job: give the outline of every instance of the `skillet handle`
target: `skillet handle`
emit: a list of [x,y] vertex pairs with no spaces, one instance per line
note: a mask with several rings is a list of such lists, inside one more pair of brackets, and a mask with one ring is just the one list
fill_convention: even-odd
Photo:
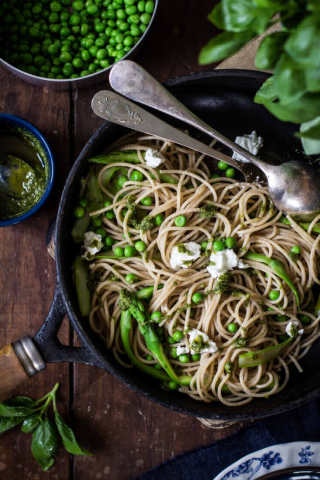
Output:
[[18,386],[47,367],[40,355],[35,345],[30,337],[27,336],[17,341],[4,347],[0,351],[0,400],[3,400],[8,394],[10,390]]

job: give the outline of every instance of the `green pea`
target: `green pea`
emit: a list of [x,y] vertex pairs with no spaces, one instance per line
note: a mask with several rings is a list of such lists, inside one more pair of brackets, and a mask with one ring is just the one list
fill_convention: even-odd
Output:
[[300,254],[301,252],[301,247],[297,245],[293,246],[292,245],[291,252],[295,254]]
[[59,51],[59,46],[55,44],[52,44],[48,46],[48,53],[51,55],[57,55]]
[[96,218],[92,218],[91,222],[93,226],[94,227],[96,228],[101,227],[102,223],[101,219],[97,217]]
[[137,11],[137,7],[134,5],[130,6],[125,8],[125,13],[130,16],[135,16],[135,15]]
[[124,253],[125,257],[129,257],[128,258],[132,257],[136,254],[136,250],[135,247],[131,246],[126,246],[124,249]]
[[211,177],[211,179],[220,178],[220,175],[218,174],[213,174]]
[[[106,59],[108,55],[106,50],[104,49],[98,49],[96,55],[97,59],[101,60],[105,60]],[[92,46],[91,48],[93,48]],[[95,48],[97,48],[96,46]],[[90,52],[91,54],[91,51]]]
[[225,173],[226,175],[226,177],[231,178],[233,178],[235,175],[235,169],[233,168],[228,168]]
[[201,302],[202,302],[202,301],[204,297],[202,293],[201,292],[197,292],[192,295],[192,301],[197,304]]
[[112,247],[114,245],[115,241],[112,237],[108,236],[106,236],[105,241],[104,241],[106,246],[108,247]]
[[172,336],[173,338],[176,342],[181,341],[184,337],[184,333],[182,331],[178,330],[174,332]]
[[227,328],[228,331],[232,333],[235,333],[238,329],[238,328],[237,324],[233,323],[230,323]]
[[267,309],[267,311],[274,311],[274,309],[273,308],[268,306]]
[[83,50],[81,53],[81,58],[85,61],[89,61],[91,58],[91,56],[88,50]]
[[181,215],[177,217],[176,218],[174,222],[177,227],[184,227],[187,223],[187,218],[183,215]]
[[108,210],[110,211],[105,212],[105,217],[108,219],[113,219],[115,218],[115,214],[112,210]]
[[150,0],[148,0],[146,3],[145,8],[145,12],[149,13],[149,14],[153,13],[154,9],[154,1]]
[[223,241],[219,240],[213,243],[213,247],[214,251],[219,252],[219,251],[223,251],[225,249],[225,245]]
[[151,19],[151,15],[148,13],[143,13],[140,17],[140,22],[141,20],[142,24],[147,25],[149,24]]
[[205,241],[201,243],[201,251],[206,251],[208,244],[208,243],[209,242]]
[[302,315],[298,315],[299,320],[304,324],[310,324],[311,320],[312,319],[308,316],[304,314],[300,314]]
[[146,358],[146,360],[151,361],[153,361],[153,356],[149,355],[147,355]]
[[66,63],[62,69],[62,72],[66,77],[70,77],[72,73],[73,75],[74,70],[72,64],[68,62],[69,63]]
[[132,181],[136,181],[140,182],[143,181],[144,177],[144,176],[140,171],[134,170],[131,175],[131,179]]
[[199,354],[195,354],[191,356],[192,360],[192,361],[196,362],[200,361],[201,357],[201,355]]
[[142,0],[138,2],[137,7],[138,11],[142,13],[145,11],[145,3],[147,3],[143,0]]
[[53,12],[58,12],[60,11],[62,7],[60,3],[57,1],[52,1],[50,4],[50,10]]
[[178,358],[177,351],[176,347],[174,347],[170,349],[170,357],[176,359]]
[[107,54],[106,50],[102,49],[99,50],[99,48],[95,45],[94,45],[89,48],[89,52],[92,57],[97,57],[98,59],[98,52],[101,50],[104,52],[105,52],[105,56],[107,56]]
[[128,274],[127,274],[125,278],[126,282],[130,284],[130,285],[134,284],[137,280],[138,278],[135,274],[131,273],[130,273]]
[[83,1],[81,0],[75,0],[72,4],[72,5],[73,10],[79,11],[83,10],[85,6]]
[[164,215],[161,213],[156,215],[154,221],[155,221],[155,225],[158,226],[159,226],[163,223],[164,219]]
[[114,254],[118,257],[123,257],[124,255],[124,251],[122,247],[115,247],[113,251],[114,251]]
[[226,163],[222,161],[219,161],[218,163],[218,167],[221,171],[222,170],[226,171],[229,167],[230,166]]
[[162,318],[162,313],[160,311],[156,311],[151,314],[151,319],[156,323],[162,322],[161,321],[163,317]]
[[96,15],[98,13],[99,9],[97,5],[93,4],[92,4],[90,5],[86,8],[86,9],[88,13],[88,14],[92,15]]
[[150,196],[146,196],[148,197],[144,197],[141,201],[141,204],[145,206],[151,206],[152,204],[152,198]]
[[177,390],[179,389],[179,385],[175,382],[174,381],[170,381],[169,383],[168,381],[168,386],[169,390]]
[[162,367],[161,365],[157,363],[157,364],[154,365],[154,368],[159,370],[163,368]]
[[279,314],[277,315],[276,316],[276,321],[281,322],[287,321],[287,317],[284,315]]
[[227,237],[225,240],[225,246],[229,249],[233,249],[236,245],[236,239],[233,237]]
[[144,241],[138,241],[135,243],[135,247],[138,252],[144,252],[146,250],[147,246]]
[[72,55],[68,52],[64,51],[60,54],[59,58],[62,63],[64,63],[71,62],[72,58]]
[[82,218],[83,217],[85,213],[85,209],[81,206],[79,206],[74,209],[74,213],[75,217],[80,218]]
[[83,66],[83,62],[81,58],[74,58],[72,61],[73,66],[76,68],[82,68]]
[[176,343],[174,339],[172,339],[174,338],[169,336],[167,339],[167,340],[169,344],[173,344]]
[[183,354],[179,356],[179,361],[182,363],[188,363],[189,361],[189,356],[185,354]]
[[136,37],[141,35],[142,32],[141,32],[140,28],[136,25],[131,25],[130,29],[130,33],[132,37]]
[[127,23],[138,24],[140,23],[140,18],[138,14],[132,14],[134,15],[130,15],[127,20],[129,22]]
[[106,200],[103,205],[104,207],[105,208],[106,208],[112,205],[112,201],[108,200]]
[[109,67],[110,66],[110,62],[107,60],[101,60],[100,62],[100,66],[104,69]]
[[280,296],[280,292],[275,290],[271,291],[269,294],[269,298],[273,301],[278,300]]
[[125,184],[124,183],[128,181],[128,178],[125,176],[121,176],[117,179],[117,183],[116,181],[118,187],[121,188],[123,188],[121,187]]

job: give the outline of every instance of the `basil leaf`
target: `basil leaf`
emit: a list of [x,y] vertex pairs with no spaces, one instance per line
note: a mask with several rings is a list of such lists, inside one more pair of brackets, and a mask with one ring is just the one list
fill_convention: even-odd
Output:
[[265,101],[263,103],[264,105],[274,116],[283,121],[289,121],[295,123],[302,123],[307,122],[311,120],[320,115],[320,95],[315,93],[308,93],[299,98],[294,102],[287,104],[277,103]]
[[255,60],[255,66],[260,69],[273,69],[279,59],[279,56],[283,50],[283,46],[286,41],[288,37],[288,33],[282,32],[274,32],[263,39],[258,49]]
[[30,406],[36,402],[32,399],[28,397],[22,396],[17,396],[3,401],[3,404],[9,406]]
[[255,33],[260,34],[266,29],[272,17],[279,10],[278,5],[273,5],[266,8],[260,8],[253,0],[222,0],[222,9],[224,17],[225,27],[226,30],[232,32],[243,32],[249,30],[253,30]]
[[199,57],[199,64],[204,65],[220,61],[231,55],[235,53],[239,50],[255,36],[254,32],[248,31],[250,32],[242,32],[238,33],[232,32],[224,32],[209,41],[207,45],[201,50]]
[[79,445],[71,428],[70,429],[61,416],[55,411],[55,421],[64,446],[67,451],[72,454],[76,455],[80,455],[93,456],[87,450]]
[[30,408],[22,406],[10,406],[3,404],[5,403],[0,403],[0,416],[5,417],[25,417],[31,415],[34,411]]
[[320,153],[320,116],[319,116],[309,122],[303,123],[300,128],[300,133],[297,133],[296,136],[301,138],[302,142],[305,152],[309,155],[316,154]]
[[37,428],[40,423],[40,418],[39,420],[38,414],[33,415],[35,416],[31,416],[27,418],[24,420],[22,425],[21,430],[24,433],[32,433]]
[[305,75],[307,86],[308,91],[313,92],[319,92],[320,90],[320,68],[309,68],[305,70]]
[[287,54],[283,54],[280,59],[277,63],[274,74],[274,86],[278,93],[280,98],[283,103],[290,103],[295,101],[306,93],[307,89],[304,70],[296,63],[290,59],[290,58]]
[[24,420],[24,417],[0,417],[0,434],[1,434],[10,429],[14,427],[20,423]]
[[225,29],[225,25],[224,16],[221,3],[218,3],[211,12],[208,16],[208,18],[211,22],[212,23],[220,29],[222,30]]
[[47,418],[46,420],[42,421],[32,435],[32,439],[31,450],[34,457],[43,470],[46,471],[53,465],[54,461],[53,457],[57,451],[57,433],[55,425]]
[[254,101],[259,104],[263,104],[268,101],[272,102],[278,98],[278,94],[275,89],[274,86],[274,80],[273,76],[272,76],[265,81],[258,91],[255,96]]
[[285,48],[286,52],[290,55],[290,57],[303,66],[307,67],[320,68],[320,56],[319,52],[320,46],[320,15],[313,15],[307,17],[302,21],[294,32],[290,36],[290,37],[286,43]]

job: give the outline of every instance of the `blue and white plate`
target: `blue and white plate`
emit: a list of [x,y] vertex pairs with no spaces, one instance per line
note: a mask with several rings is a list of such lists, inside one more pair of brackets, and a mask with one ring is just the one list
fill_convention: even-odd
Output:
[[227,480],[236,478],[239,480],[253,480],[265,478],[271,478],[279,480],[301,479],[305,480],[309,479],[316,480],[320,480],[320,442],[303,442],[299,441],[290,443],[271,446],[252,453],[242,458],[221,472],[214,480]]

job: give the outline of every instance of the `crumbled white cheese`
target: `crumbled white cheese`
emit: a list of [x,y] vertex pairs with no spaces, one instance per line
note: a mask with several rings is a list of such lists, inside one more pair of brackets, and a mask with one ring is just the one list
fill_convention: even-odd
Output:
[[[208,335],[204,333],[197,329],[194,329],[189,332],[188,331],[189,338],[189,342],[191,350],[191,354],[201,353],[215,353],[218,349],[218,348],[215,342],[209,339]],[[200,353],[198,347],[195,352],[195,350],[192,350],[194,349],[196,344],[201,344],[202,346]]]
[[188,352],[190,351],[188,347],[186,347],[178,346],[176,349],[177,356],[181,356],[179,355],[184,354],[190,353]]
[[243,263],[237,256],[235,252],[231,249],[225,249],[225,250],[212,253],[210,257],[210,262],[208,266],[207,265],[207,270],[214,279],[221,275],[231,270],[236,267],[242,269],[247,268],[250,266]]
[[286,332],[288,335],[289,336],[295,338],[299,335],[302,335],[304,331],[304,329],[297,330],[299,329],[296,328],[300,325],[299,324],[296,320],[289,322],[286,327]]
[[[258,137],[255,131],[254,130],[251,134],[247,134],[243,136],[237,136],[235,140],[235,143],[247,150],[254,155],[258,155],[257,154],[259,150],[263,145],[263,141],[262,137]],[[235,152],[233,152],[232,158],[238,161],[244,162],[245,163],[249,163],[247,159],[246,159],[241,155]]]
[[164,163],[166,159],[158,150],[152,149],[147,149],[145,155],[145,159],[146,165],[150,167],[155,168],[159,166],[163,163]]
[[201,255],[201,246],[194,242],[190,242],[188,243],[182,243],[173,247],[171,254],[170,263],[172,269],[176,269],[183,268],[185,269],[190,267],[193,261],[197,260]]
[[86,251],[85,252],[83,256],[84,258],[88,260],[92,260],[94,255],[100,251],[102,249],[103,245],[102,240],[102,236],[93,232],[86,232],[84,235],[84,246]]

